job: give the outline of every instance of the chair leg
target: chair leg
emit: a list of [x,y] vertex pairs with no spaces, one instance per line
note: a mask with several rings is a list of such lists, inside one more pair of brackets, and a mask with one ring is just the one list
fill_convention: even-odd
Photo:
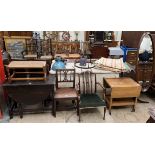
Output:
[[23,108],[22,104],[19,104],[19,111],[20,117],[22,120],[23,116]]
[[79,100],[77,100],[77,116],[79,116]]
[[80,114],[81,112],[79,107],[79,121],[78,119],[79,123],[81,121]]
[[131,112],[135,112],[135,105],[133,105],[132,108]]
[[109,104],[109,113],[111,116],[111,106]]
[[56,101],[54,100],[52,108],[52,113],[55,118],[56,116]]
[[113,100],[114,99],[110,98],[109,107],[109,113],[111,116],[111,107]]
[[106,107],[104,107],[104,115],[103,120],[105,120],[105,119]]

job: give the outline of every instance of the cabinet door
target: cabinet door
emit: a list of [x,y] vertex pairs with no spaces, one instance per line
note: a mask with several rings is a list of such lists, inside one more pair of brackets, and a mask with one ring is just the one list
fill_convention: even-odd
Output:
[[141,68],[139,68],[137,74],[137,81],[143,81],[143,69]]
[[140,64],[138,65],[137,76],[137,80],[140,81],[150,81],[151,80],[152,72],[152,64]]
[[143,71],[145,72],[144,73],[143,77],[144,81],[150,81],[151,80],[152,70],[153,69],[148,69],[150,70],[147,69]]

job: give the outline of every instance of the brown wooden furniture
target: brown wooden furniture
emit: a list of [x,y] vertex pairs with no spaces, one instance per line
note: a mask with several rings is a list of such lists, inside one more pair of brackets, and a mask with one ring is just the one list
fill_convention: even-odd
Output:
[[108,47],[105,47],[95,46],[90,48],[91,54],[92,55],[90,55],[92,59],[98,59],[102,57],[103,57],[107,58],[109,55],[109,51]]
[[31,113],[38,113],[51,112],[52,110],[53,100],[54,90],[55,80],[55,76],[49,75],[46,81],[15,81],[11,83],[8,81],[4,81],[6,82],[2,85],[7,95],[6,102],[5,102],[7,105],[10,118],[13,118],[14,115],[19,115],[21,119],[23,116],[23,114]]
[[32,37],[33,33],[33,31],[0,31],[0,36],[6,36],[10,37],[15,36],[27,36]]
[[52,40],[50,39],[45,39],[47,40],[43,39],[41,41],[41,46],[42,50],[41,48],[42,54],[43,56],[52,55],[53,54],[52,51]]
[[147,32],[143,34],[140,40],[139,44],[139,48],[140,50],[140,46],[142,41],[145,36],[150,37],[150,38],[152,42],[152,57],[147,61],[140,61],[139,58],[139,54],[137,54],[137,58],[136,71],[136,81],[141,83],[142,87],[142,91],[145,92],[151,87],[154,75],[155,75],[155,66],[154,68],[155,62],[155,55],[154,57],[155,53],[155,34],[152,34],[148,32]]
[[109,51],[108,47],[116,47],[118,45],[118,41],[115,41],[114,38],[114,32],[112,31],[86,31],[85,37],[85,41],[89,41],[90,42],[90,46],[89,49],[91,52],[91,58],[95,59],[99,59],[99,58],[103,57],[107,58],[109,55]]
[[108,104],[109,112],[110,115],[111,113],[111,108],[114,106],[124,106],[131,105],[132,107],[132,111],[135,111],[135,105],[137,102],[137,97],[140,95],[141,87],[139,84],[130,78],[125,78],[125,77],[123,78],[105,78],[103,79],[104,83],[104,86],[106,90],[105,93],[105,99]]
[[77,92],[75,88],[75,69],[57,69],[56,72],[56,90],[54,96],[54,98],[53,113],[56,118],[56,102],[61,101],[68,100],[72,100],[72,102],[75,102],[76,100],[76,106],[75,104],[77,111],[77,115],[79,115],[79,103],[78,96]]
[[122,35],[121,39],[123,40],[121,43],[121,45],[123,45],[133,48],[139,48],[139,42],[144,32],[145,31],[122,31]]
[[137,62],[137,58],[138,50],[134,51],[128,51],[127,53],[126,62],[130,64],[131,65],[136,66]]
[[104,44],[105,48],[106,46],[109,47],[116,47],[117,46],[119,41],[114,41],[116,40],[108,41],[109,40],[106,41],[105,39]]
[[97,93],[97,85],[100,85],[103,89],[103,86],[101,84],[97,83],[96,78],[96,74],[91,72],[92,71],[85,71],[78,75],[79,77],[79,84],[78,82],[79,90],[80,99],[79,108],[79,122],[80,120],[81,109],[96,108],[102,106],[103,106],[104,110],[104,112],[103,119],[105,120],[106,107],[106,103],[105,102]]
[[37,55],[37,39],[29,38],[31,39],[26,39],[26,53],[25,51],[26,55]]
[[65,54],[63,53],[67,54],[65,53],[71,54],[75,54],[80,53],[80,42],[68,42],[64,41],[66,42],[61,41],[57,41],[56,43],[56,41],[52,41],[52,49],[53,53],[58,54]]
[[46,61],[12,61],[7,67],[8,76],[8,80],[11,82],[12,81],[29,80],[46,80]]

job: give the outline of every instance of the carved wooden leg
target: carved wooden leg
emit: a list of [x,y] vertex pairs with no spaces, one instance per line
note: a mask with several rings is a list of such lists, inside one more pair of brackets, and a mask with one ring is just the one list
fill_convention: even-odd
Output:
[[103,120],[105,120],[105,119],[106,107],[104,107],[104,115]]

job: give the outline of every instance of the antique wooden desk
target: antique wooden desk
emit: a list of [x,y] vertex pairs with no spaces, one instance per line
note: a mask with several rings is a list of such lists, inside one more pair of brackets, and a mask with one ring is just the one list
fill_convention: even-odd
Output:
[[13,61],[7,66],[8,78],[9,82],[13,81],[26,80],[46,80],[46,73],[47,75],[46,66],[46,61]]
[[11,83],[10,84],[7,80],[3,85],[3,88],[4,90],[8,95],[7,101],[6,102],[8,106],[10,118],[12,118],[14,114],[19,114],[21,118],[23,117],[23,113],[38,113],[42,112],[51,111],[52,107],[53,97],[54,92],[55,76],[51,75],[48,75],[46,81],[14,81]]
[[121,77],[123,78],[105,78],[103,79],[104,85],[106,91],[105,92],[105,99],[108,104],[109,112],[111,115],[111,107],[114,106],[124,106],[131,105],[133,107],[132,111],[135,111],[135,105],[137,101],[137,98],[140,94],[141,90],[141,86],[136,82],[133,79],[129,78]]

